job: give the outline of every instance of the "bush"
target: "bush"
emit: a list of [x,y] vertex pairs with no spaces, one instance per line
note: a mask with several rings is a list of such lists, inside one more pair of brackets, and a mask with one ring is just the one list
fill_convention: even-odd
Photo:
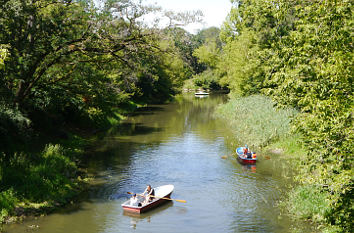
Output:
[[17,199],[13,190],[14,189],[10,189],[5,191],[0,192],[0,210],[1,208],[0,217],[0,223],[4,220],[4,216],[5,218],[14,208],[18,200]]

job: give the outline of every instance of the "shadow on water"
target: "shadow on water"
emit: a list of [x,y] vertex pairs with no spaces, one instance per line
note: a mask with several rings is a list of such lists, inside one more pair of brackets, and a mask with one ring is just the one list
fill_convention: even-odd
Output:
[[112,135],[117,136],[126,136],[145,135],[150,134],[154,132],[158,132],[162,131],[162,128],[149,127],[145,126],[140,123],[132,123],[124,122],[126,123],[122,123],[117,126],[111,128],[106,134],[106,136]]
[[159,111],[163,111],[164,108],[163,107],[155,106],[147,106],[145,107],[141,107],[139,108],[134,112],[127,115],[130,117],[144,115],[152,115]]
[[81,202],[73,204],[67,206],[66,208],[60,209],[59,209],[52,213],[67,215],[68,215],[72,214],[76,212],[83,211],[85,209],[81,204]]
[[[106,137],[111,135],[118,136],[133,136],[141,134],[147,134],[145,135],[155,132],[159,132],[162,130],[161,128],[151,127],[144,126],[142,123],[128,122],[121,122],[121,123],[117,125],[112,127],[106,132],[100,135],[101,140],[102,139]],[[160,112],[164,110],[163,105],[159,106],[150,106],[142,107],[138,108],[135,112],[127,114],[127,116],[131,118],[134,117],[145,117],[147,116],[156,114],[156,112]]]

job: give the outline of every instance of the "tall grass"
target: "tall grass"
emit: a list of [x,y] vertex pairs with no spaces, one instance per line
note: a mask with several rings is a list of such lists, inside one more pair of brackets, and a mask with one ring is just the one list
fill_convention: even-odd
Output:
[[346,232],[339,225],[335,225],[325,224],[328,217],[333,216],[333,206],[331,205],[330,198],[328,192],[324,192],[320,186],[318,185],[302,184],[304,185],[299,185],[289,192],[289,198],[284,202],[280,205],[287,207],[290,212],[295,219],[304,220],[304,219],[309,220],[317,224],[317,228],[324,233],[331,233]]
[[290,211],[294,213],[295,217],[302,219],[310,219],[315,220],[319,222],[324,221],[324,217],[329,213],[330,209],[330,203],[328,200],[327,194],[321,191],[318,187],[314,186],[307,186],[298,186],[290,193],[288,203],[289,203]]
[[216,114],[228,121],[234,133],[235,140],[241,143],[259,147],[263,147],[275,141],[281,137],[287,136],[290,130],[290,125],[291,119],[297,114],[296,110],[288,108],[286,109],[277,109],[274,107],[274,103],[270,98],[260,95],[251,96],[231,99],[229,102],[218,107]]
[[34,206],[48,208],[54,207],[56,205],[65,203],[71,199],[76,194],[79,189],[77,174],[77,168],[75,163],[71,159],[70,151],[59,145],[48,144],[40,154],[31,154],[20,152],[14,154],[9,161],[2,160],[0,164],[0,224],[6,216],[15,214],[15,208],[19,205],[26,210],[33,211]]

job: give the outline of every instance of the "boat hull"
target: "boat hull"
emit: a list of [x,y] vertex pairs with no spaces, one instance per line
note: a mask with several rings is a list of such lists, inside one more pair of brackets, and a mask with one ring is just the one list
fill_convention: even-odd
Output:
[[[165,203],[171,201],[169,200],[163,199],[159,199],[157,200],[152,202],[145,206],[141,207],[140,207],[122,206],[124,211],[136,213],[143,213],[155,208]],[[166,198],[170,198],[170,195],[167,195]]]
[[238,157],[238,160],[243,164],[255,164],[257,162],[257,158],[245,158],[244,155],[243,151],[244,147],[240,147],[236,149],[236,153]]
[[[140,214],[141,213],[143,213],[155,208],[167,202],[171,201],[172,200],[168,200],[159,198],[154,198],[153,201],[143,206],[133,206],[129,205],[129,200],[122,204],[122,206],[123,210],[128,212]],[[173,191],[174,187],[173,185],[164,185],[166,186],[161,186],[156,188],[155,193],[156,196],[166,198],[170,198],[171,195]],[[156,190],[162,189],[162,191],[166,191],[162,194],[164,195],[158,194],[162,192],[159,192]]]
[[206,96],[210,94],[206,92],[205,92],[197,92],[196,91],[195,96]]
[[256,164],[256,161],[258,160],[250,159],[246,159],[242,158],[239,156],[238,155],[238,160],[243,164]]

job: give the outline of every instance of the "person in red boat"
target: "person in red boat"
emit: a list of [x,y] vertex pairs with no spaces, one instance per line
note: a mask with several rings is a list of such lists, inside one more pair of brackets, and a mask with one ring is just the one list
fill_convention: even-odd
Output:
[[243,149],[243,154],[246,159],[249,149],[248,151],[248,148],[247,143]]

